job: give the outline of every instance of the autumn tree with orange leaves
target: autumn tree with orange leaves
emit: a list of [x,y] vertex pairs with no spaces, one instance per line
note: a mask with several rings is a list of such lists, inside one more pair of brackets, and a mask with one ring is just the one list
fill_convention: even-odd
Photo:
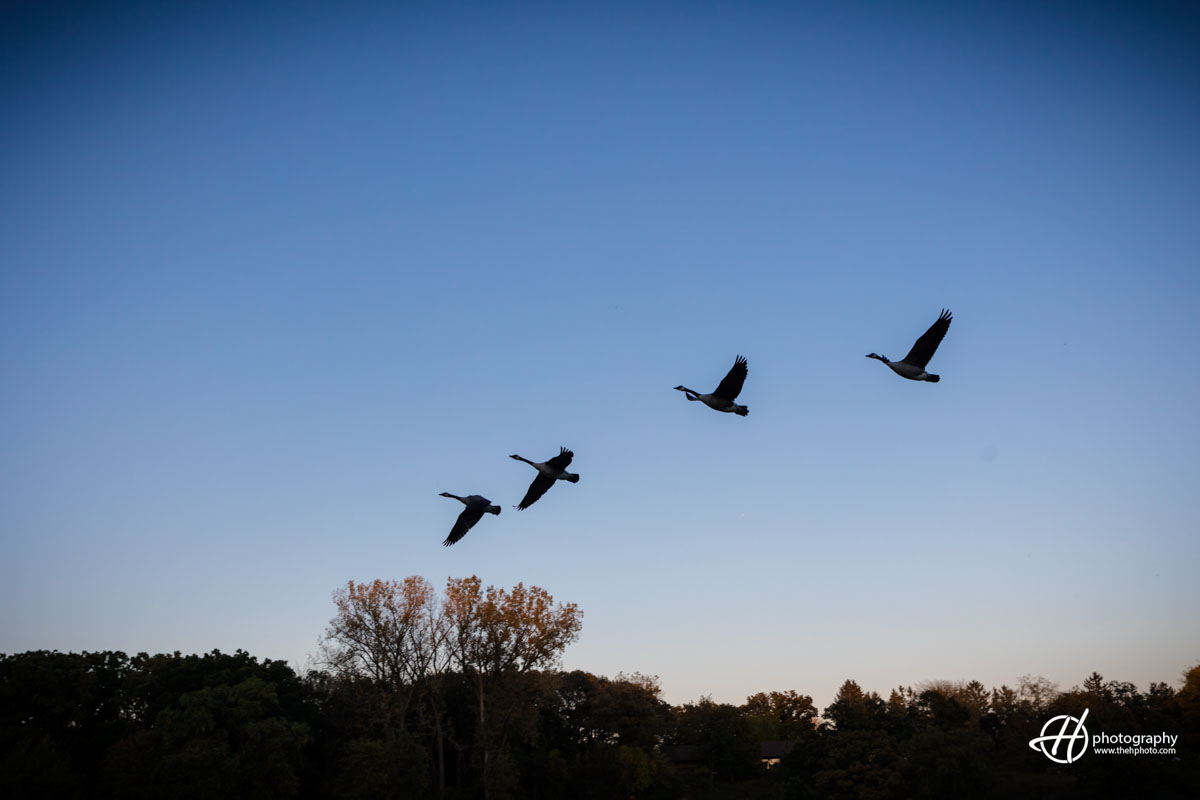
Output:
[[577,638],[582,626],[582,613],[574,603],[555,605],[551,595],[537,586],[525,588],[520,582],[510,592],[490,586],[483,591],[479,578],[473,577],[448,581],[444,609],[447,626],[447,645],[454,662],[475,684],[479,727],[477,732],[476,751],[483,780],[484,796],[488,797],[494,782],[491,766],[493,752],[503,752],[508,719],[517,707],[516,701],[501,705],[496,713],[490,713],[493,700],[505,690],[505,677],[553,667],[557,664],[565,647]]
[[410,704],[422,681],[445,666],[445,654],[439,633],[439,609],[434,587],[421,576],[412,576],[401,582],[376,579],[369,583],[350,583],[333,593],[337,612],[327,628],[322,643],[323,661],[358,699],[356,704],[371,726],[380,729],[387,735],[403,728]]
[[[416,575],[399,582],[378,580],[360,584],[351,582],[334,593],[336,611],[322,642],[323,660],[334,674],[357,692],[359,711],[387,736],[402,730],[412,701],[423,693],[434,724],[440,788],[444,781],[441,676],[454,666],[473,684],[477,702],[476,754],[486,797],[493,782],[492,753],[504,747],[508,723],[522,706],[506,678],[556,666],[565,647],[576,639],[582,626],[582,613],[575,604],[555,604],[552,596],[540,587],[518,584],[510,591],[490,586],[485,591],[478,577],[448,579],[444,598],[439,598],[431,583]],[[507,691],[507,702],[493,714],[493,701]]]

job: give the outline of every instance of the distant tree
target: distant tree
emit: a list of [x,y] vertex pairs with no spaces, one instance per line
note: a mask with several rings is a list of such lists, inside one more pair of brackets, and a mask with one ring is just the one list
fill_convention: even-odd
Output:
[[1141,697],[1134,685],[1117,681],[1106,682],[1098,672],[1094,672],[1085,678],[1082,689],[1074,686],[1070,691],[1059,693],[1047,712],[1053,715],[1064,713],[1079,715],[1086,709],[1093,724],[1107,730],[1118,730],[1133,733],[1140,730]]
[[176,706],[181,695],[207,687],[232,686],[254,677],[273,685],[280,714],[309,723],[314,712],[310,687],[303,682],[286,662],[268,659],[260,660],[241,649],[231,654],[216,650],[202,655],[160,654],[150,655],[141,652],[130,660],[127,677],[124,683],[126,702],[132,716],[142,723],[152,722],[162,710]]
[[827,722],[823,723],[823,729],[842,731],[867,728],[872,729],[882,727],[885,719],[886,703],[874,692],[864,692],[854,680],[847,680],[841,686],[832,704],[825,709],[824,716]]
[[1144,712],[1144,727],[1149,730],[1164,730],[1168,724],[1178,727],[1179,709],[1176,692],[1170,684],[1163,682],[1151,682],[1148,690],[1143,696]]
[[1092,702],[1108,702],[1111,698],[1107,685],[1101,675],[1097,672],[1093,672],[1083,682],[1083,692],[1088,695]]
[[[284,662],[260,661],[241,650],[229,655],[216,651],[203,655],[138,655],[131,658],[120,652],[68,654],[39,652],[0,657],[0,784],[15,796],[72,797],[78,788],[86,796],[182,796],[203,781],[213,786],[227,780],[249,788],[270,784],[275,797],[294,795],[300,779],[301,748],[309,739],[308,721],[316,711],[309,691]],[[178,782],[165,781],[163,770],[176,769],[182,777]]]
[[539,725],[547,749],[566,755],[572,755],[609,735],[608,731],[595,724],[593,707],[599,691],[599,677],[579,669],[559,675],[551,696],[541,708],[542,718]]
[[0,656],[0,767],[0,784],[23,796],[37,796],[37,786],[52,786],[54,796],[69,796],[75,791],[66,787],[97,773],[104,751],[137,728],[136,710],[125,687],[131,668],[129,657],[120,652],[68,653],[33,651],[9,656]]
[[[942,723],[915,732],[913,736],[901,745],[903,782],[904,789],[900,796],[916,798],[968,798],[985,796],[987,789],[993,785],[995,776],[991,760],[992,743],[988,736],[975,728],[962,725],[946,725],[944,716]],[[970,712],[957,700],[928,689],[925,694],[936,694],[961,711],[960,719],[967,720]]]
[[1184,673],[1184,684],[1175,697],[1180,714],[1180,720],[1183,731],[1191,735],[1185,745],[1194,750],[1200,750],[1200,664],[1191,668]]
[[853,726],[847,729],[827,730],[824,736],[821,768],[812,776],[812,781],[823,797],[833,800],[881,800],[905,796],[901,790],[904,784],[903,757],[895,739],[881,730]]
[[1057,685],[1041,676],[1024,675],[1019,678],[1016,692],[1019,705],[1022,711],[1033,716],[1043,716],[1058,695]]
[[765,739],[794,739],[813,734],[815,730],[818,713],[811,696],[799,694],[792,689],[782,692],[758,693],[747,698],[746,702],[742,707],[743,713],[772,721],[772,725],[765,728],[771,735],[761,737]]
[[551,692],[542,705],[539,723],[540,749],[527,755],[524,769],[526,794],[543,794],[549,786],[558,787],[548,796],[569,796],[581,798],[641,797],[659,790],[672,779],[666,769],[666,761],[657,748],[671,730],[673,719],[670,707],[661,700],[657,676],[622,673],[612,679],[578,671],[557,675]]
[[[642,717],[643,708],[623,709],[619,700],[614,704],[612,694],[622,695],[619,688],[615,693],[610,685],[616,681],[579,670],[566,673],[559,673],[553,683],[550,695],[541,707],[542,718],[538,725],[548,747],[571,755],[598,743],[614,744],[627,738],[623,730],[631,722],[635,730],[642,722],[632,717]],[[655,696],[653,702],[660,703]],[[628,735],[636,737],[636,732]]]
[[596,760],[602,771],[611,776],[609,797],[636,797],[650,787],[654,774],[651,758],[645,750],[636,746],[618,744],[598,747]]
[[969,712],[971,725],[978,727],[982,718],[990,711],[990,693],[982,683],[976,680],[971,680],[962,685],[954,695],[955,699],[963,705]]
[[661,690],[656,677],[635,673],[628,675],[621,673],[615,679],[598,678],[595,683],[595,691],[590,707],[591,712],[585,723],[590,728],[595,739],[626,747],[636,747],[648,752],[662,743],[672,721],[670,707],[660,699]]
[[931,726],[944,730],[964,727],[971,721],[971,711],[957,699],[955,690],[952,686],[949,691],[937,689],[927,689],[918,696],[916,707],[924,720]]
[[423,797],[428,783],[428,754],[411,736],[401,733],[387,741],[372,739],[354,739],[343,744],[335,764],[332,785],[333,794],[341,800],[405,800]]
[[176,702],[156,713],[153,724],[111,748],[106,758],[103,783],[111,797],[205,798],[232,795],[256,798],[284,798],[297,796],[300,787],[302,748],[309,740],[310,730],[307,724],[280,716],[275,686],[255,676],[234,685],[223,684],[201,688],[178,696]]
[[913,688],[900,686],[891,691],[883,709],[883,730],[898,740],[908,739],[917,728],[925,723],[917,692]]
[[703,748],[707,756],[711,779],[715,781],[730,782],[755,776],[760,764],[761,744],[754,732],[746,715],[735,705],[714,703],[710,697],[702,697],[698,702],[684,705],[675,709],[676,729],[673,735],[674,743],[697,745]]
[[83,796],[84,780],[53,737],[46,735],[19,739],[0,752],[0,782],[7,796],[29,800],[44,798],[48,800],[64,800]]
[[1105,688],[1110,700],[1115,703],[1137,714],[1143,713],[1145,705],[1145,696],[1141,694],[1133,683],[1113,680],[1109,682]]

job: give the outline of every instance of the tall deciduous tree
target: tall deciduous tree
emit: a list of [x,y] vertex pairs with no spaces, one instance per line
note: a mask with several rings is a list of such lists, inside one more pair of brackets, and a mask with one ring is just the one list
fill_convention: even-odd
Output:
[[512,708],[493,721],[490,717],[490,702],[507,675],[548,668],[556,664],[566,646],[576,639],[582,626],[582,613],[574,603],[556,605],[550,593],[536,586],[526,588],[520,583],[510,591],[490,586],[484,591],[478,576],[448,580],[444,605],[447,625],[446,643],[456,665],[473,680],[476,690],[478,721],[476,743],[486,798],[491,790],[491,751],[504,743],[495,739]]
[[368,687],[366,704],[372,707],[371,722],[389,735],[396,728],[402,729],[408,708],[418,684],[431,670],[436,661],[440,641],[437,631],[436,595],[433,586],[421,576],[411,576],[401,582],[378,580],[359,584],[351,582],[333,594],[337,612],[327,628],[322,647],[325,662],[340,678],[358,682]]
[[[444,598],[439,598],[431,583],[416,575],[401,581],[351,582],[333,594],[337,610],[323,640],[324,661],[350,689],[361,689],[359,708],[368,718],[367,728],[381,730],[386,738],[403,729],[413,700],[425,700],[415,708],[429,709],[436,747],[440,790],[444,776],[442,675],[455,665],[475,688],[477,711],[476,748],[486,790],[490,780],[489,763],[494,748],[503,746],[505,727],[519,704],[515,701],[492,721],[492,702],[506,676],[530,673],[555,665],[565,647],[579,635],[582,614],[574,604],[556,604],[547,591],[519,584],[510,591],[489,586],[485,591],[477,577],[449,579]],[[520,683],[527,690],[530,680]]]

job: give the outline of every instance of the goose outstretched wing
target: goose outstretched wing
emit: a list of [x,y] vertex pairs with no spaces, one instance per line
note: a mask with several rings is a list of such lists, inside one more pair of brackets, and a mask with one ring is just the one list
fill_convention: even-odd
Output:
[[735,363],[714,392],[713,395],[731,401],[735,400],[742,388],[748,373],[747,359],[739,355],[735,358]]
[[469,506],[462,511],[458,517],[449,535],[443,543],[443,546],[449,546],[459,541],[482,517],[485,512],[486,505],[482,507],[474,508]]
[[564,447],[560,447],[560,453],[546,462],[546,465],[560,472],[570,465],[574,455],[572,451]]
[[919,368],[924,369],[936,351],[947,332],[952,319],[951,311],[943,310],[939,317],[921,337],[917,340],[908,354],[902,361]]
[[[554,484],[556,479],[539,472],[537,476],[530,485],[524,497],[516,507],[519,510],[524,510],[534,503],[547,492],[550,487]],[[568,454],[567,463],[571,460]]]

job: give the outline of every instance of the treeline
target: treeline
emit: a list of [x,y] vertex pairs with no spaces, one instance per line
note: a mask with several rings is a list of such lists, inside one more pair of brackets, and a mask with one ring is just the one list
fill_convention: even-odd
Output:
[[[555,669],[562,650],[578,635],[583,615],[537,588],[484,589],[476,578],[452,579],[440,596],[423,578],[349,585],[335,594],[336,613],[324,637],[321,667],[300,675],[283,662],[257,659],[244,651],[203,655],[33,652],[0,656],[0,784],[6,796],[28,798],[592,798],[687,798],[1200,797],[1200,666],[1188,671],[1180,688],[1153,682],[1147,691],[1094,674],[1067,692],[1037,677],[990,690],[977,682],[939,682],[892,690],[886,699],[848,680],[821,714],[810,697],[790,690],[759,693],[738,706],[702,700],[674,708],[662,701],[656,678],[635,674],[609,678]],[[1054,715],[1086,710],[1089,729],[1130,734],[1164,732],[1179,736],[1175,755],[1086,755],[1072,765],[1056,765],[1027,744]]]

